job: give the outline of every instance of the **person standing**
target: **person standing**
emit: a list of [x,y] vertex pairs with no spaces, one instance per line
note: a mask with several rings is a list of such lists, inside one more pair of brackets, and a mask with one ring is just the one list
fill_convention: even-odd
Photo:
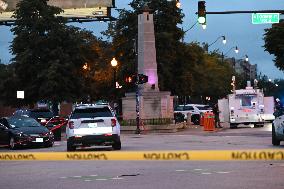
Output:
[[215,128],[222,128],[221,124],[220,126],[219,112],[218,103],[217,103],[213,106],[213,110],[215,121]]

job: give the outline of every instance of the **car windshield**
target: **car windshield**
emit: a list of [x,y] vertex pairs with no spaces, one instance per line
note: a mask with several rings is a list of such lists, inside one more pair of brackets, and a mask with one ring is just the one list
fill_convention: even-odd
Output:
[[32,112],[31,110],[30,117],[37,119],[38,118],[49,118],[53,117],[53,113],[51,111],[47,110],[33,110]]
[[103,108],[89,108],[79,109],[75,109],[71,116],[71,119],[86,118],[103,117],[113,117],[113,116],[109,108],[105,107]]
[[183,111],[183,106],[179,106],[175,107],[175,110],[173,111]]
[[9,123],[11,127],[39,127],[41,126],[35,119],[26,117],[11,117],[8,119],[8,123]]
[[198,106],[196,107],[200,110],[210,110],[213,109],[209,106]]

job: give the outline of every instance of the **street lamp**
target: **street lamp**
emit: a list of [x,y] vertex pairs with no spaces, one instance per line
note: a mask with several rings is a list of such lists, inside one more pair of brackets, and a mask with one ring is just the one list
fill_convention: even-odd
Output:
[[239,53],[239,50],[237,46],[235,46],[231,47],[224,55],[222,51],[222,64],[223,62],[224,58],[232,49],[236,49],[234,50],[236,54]]
[[184,33],[182,38],[182,42],[184,42],[184,35],[195,26],[197,26],[195,25],[199,22],[197,20],[190,28],[184,31],[182,27],[183,34]]
[[225,36],[219,36],[216,40],[207,46],[206,50],[208,53],[208,48],[214,44],[220,39],[223,39],[222,42],[225,46],[226,42],[226,40]]
[[177,0],[176,5],[177,8],[181,8],[181,2],[180,4],[179,0]]
[[116,59],[114,57],[111,61],[111,64],[114,70],[114,74],[113,79],[114,83],[113,81],[114,84],[115,89],[116,87],[116,67],[118,63]]
[[249,60],[248,55],[245,55],[245,61],[248,62]]

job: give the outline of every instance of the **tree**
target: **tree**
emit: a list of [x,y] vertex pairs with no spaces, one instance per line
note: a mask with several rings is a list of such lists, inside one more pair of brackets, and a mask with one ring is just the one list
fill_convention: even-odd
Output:
[[17,4],[17,9],[13,15],[16,19],[15,23],[16,25],[12,30],[15,36],[11,48],[14,57],[12,61],[15,67],[15,80],[19,90],[25,90],[25,104],[32,104],[39,100],[50,100],[55,102],[59,102],[65,100],[71,101],[79,98],[83,91],[84,87],[82,67],[85,62],[82,52],[87,45],[86,38],[84,38],[88,32],[78,30],[80,29],[70,26],[66,26],[63,18],[55,16],[63,11],[61,9],[47,4],[47,0],[22,0]]
[[265,44],[264,43],[265,50],[274,55],[275,56],[274,63],[275,61],[275,66],[281,70],[284,71],[284,42],[283,38],[284,34],[284,20],[280,20],[280,23],[272,25],[272,28],[266,29],[265,30],[264,38]]

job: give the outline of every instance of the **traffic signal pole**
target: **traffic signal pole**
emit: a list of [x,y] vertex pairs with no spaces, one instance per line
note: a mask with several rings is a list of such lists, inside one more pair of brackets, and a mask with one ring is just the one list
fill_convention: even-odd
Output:
[[135,37],[134,42],[134,50],[137,67],[136,74],[136,79],[135,83],[136,87],[136,129],[135,134],[139,134],[141,133],[140,128],[140,116],[139,107],[140,109],[139,104],[139,81],[138,64],[138,49],[137,40]]
[[[233,14],[248,13],[277,13],[284,14],[284,10],[260,10],[256,11],[230,11],[214,12],[206,12],[206,14]],[[195,13],[198,14],[198,12]]]

